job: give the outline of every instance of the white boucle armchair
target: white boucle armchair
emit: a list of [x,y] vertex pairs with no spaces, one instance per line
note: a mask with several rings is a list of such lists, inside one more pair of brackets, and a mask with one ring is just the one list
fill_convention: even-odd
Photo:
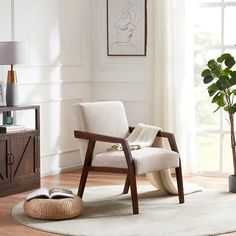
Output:
[[[156,136],[167,138],[170,144],[171,150],[154,147],[147,147],[137,150],[131,151],[126,138],[134,128],[128,126],[125,110],[122,102],[118,101],[108,101],[104,102],[97,102],[81,103],[77,105],[80,122],[80,130],[75,130],[74,132],[75,138],[87,141],[81,144],[87,146],[87,150],[85,155],[82,155],[83,163],[83,168],[78,191],[78,195],[82,198],[89,170],[90,171],[108,172],[117,173],[122,173],[127,175],[123,193],[127,194],[130,186],[133,210],[133,214],[139,214],[136,180],[136,175],[150,173],[148,172],[163,170],[161,169],[175,168],[178,189],[179,203],[183,203],[184,201],[183,183],[180,157],[178,151],[174,136],[173,134],[161,131]],[[123,151],[106,151],[113,143],[119,143],[123,146]]]

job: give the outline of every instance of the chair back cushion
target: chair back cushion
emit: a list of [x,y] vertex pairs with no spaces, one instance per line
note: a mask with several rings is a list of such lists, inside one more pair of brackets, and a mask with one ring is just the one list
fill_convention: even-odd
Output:
[[[124,107],[122,102],[118,101],[106,101],[102,102],[98,102],[78,103],[78,107],[80,123],[80,130],[93,133],[124,138],[129,135],[129,128],[125,111]],[[96,142],[94,154],[97,154],[106,151],[112,144],[110,143]],[[85,157],[85,145],[82,145],[81,157],[83,161]]]

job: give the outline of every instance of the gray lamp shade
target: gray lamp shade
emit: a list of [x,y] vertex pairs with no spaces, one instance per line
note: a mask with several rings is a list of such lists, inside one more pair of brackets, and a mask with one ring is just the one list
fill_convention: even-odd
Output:
[[0,65],[8,65],[23,64],[27,63],[27,47],[26,43],[17,41],[9,41],[7,42],[0,42]]

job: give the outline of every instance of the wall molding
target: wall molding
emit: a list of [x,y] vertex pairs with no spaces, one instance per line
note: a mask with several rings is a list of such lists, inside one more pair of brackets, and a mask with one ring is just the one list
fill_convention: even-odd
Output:
[[26,86],[41,85],[45,86],[49,85],[62,84],[79,84],[81,83],[90,84],[92,83],[92,79],[80,79],[78,80],[71,80],[63,81],[63,80],[47,82],[36,82],[26,83],[22,82],[17,84],[21,86]]
[[[134,57],[128,57],[130,58],[125,58],[129,60],[129,62],[125,60],[124,59],[124,63],[112,63],[114,62],[107,63],[109,62],[98,63],[98,65],[96,66],[103,68],[103,67],[108,68],[130,68],[128,69],[136,68],[134,69],[138,68],[140,69],[140,68],[144,69],[145,67],[145,65],[144,64],[140,62],[141,63],[136,62],[138,63],[132,63],[134,62],[130,63],[130,62],[132,58],[138,59],[140,58]],[[113,58],[108,57],[112,60]]]
[[145,104],[148,103],[144,100],[136,100],[138,101],[130,100],[122,100],[123,103],[128,103],[135,104],[133,103],[141,104]]
[[[124,103],[133,103],[134,104],[135,103],[140,104],[144,104],[148,103],[144,100],[122,100],[124,99],[120,100],[121,101]],[[107,101],[109,100],[99,99],[96,101]]]
[[45,64],[30,64],[18,65],[15,67],[27,68],[25,67],[30,68],[46,67],[83,67],[84,65],[84,63],[80,62],[77,62],[73,63],[61,63]]
[[69,150],[61,151],[60,151],[52,153],[45,154],[41,154],[41,158],[43,159],[50,158],[53,156],[55,156],[59,155],[72,153],[79,152],[80,149],[78,148]]
[[[54,103],[59,102],[57,103],[66,102],[75,101],[77,100],[82,101],[82,98],[78,97],[79,98],[67,98],[53,99],[42,101],[36,101],[31,104],[40,104],[38,105],[43,104],[50,103]],[[26,103],[28,104],[24,104],[26,105],[30,105],[30,103]],[[23,103],[22,105],[24,105]]]
[[69,166],[58,168],[54,170],[48,171],[42,171],[40,176],[43,177],[54,175],[60,174],[62,173],[74,171],[83,169],[82,168],[82,162],[81,165],[75,165]]
[[148,81],[141,79],[143,80],[139,80],[131,79],[133,80],[128,79],[126,80],[110,79],[94,79],[93,78],[92,83],[115,83],[130,84],[148,84]]
[[41,158],[41,175],[44,176],[54,174],[56,174],[73,169],[79,169],[82,165],[82,163],[80,159],[79,152],[63,152],[45,158]]
[[[65,172],[81,169],[82,167],[82,163],[78,158],[74,158],[72,159],[67,163],[59,164],[59,165],[55,167],[53,164],[53,158],[49,158],[47,159],[41,159],[41,177],[44,176],[46,176],[58,174]],[[60,162],[61,160],[63,163],[63,158],[65,161],[66,157],[60,157]],[[44,166],[47,166],[47,168],[44,168]]]

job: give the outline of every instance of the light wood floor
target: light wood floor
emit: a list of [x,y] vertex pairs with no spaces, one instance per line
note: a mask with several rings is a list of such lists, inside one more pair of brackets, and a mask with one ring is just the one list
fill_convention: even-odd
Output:
[[[15,204],[24,199],[27,194],[27,192],[22,193],[10,196],[4,198],[0,198],[0,236],[23,236],[27,235],[34,236],[54,236],[56,235],[32,229],[19,224],[12,219],[10,215],[10,211]],[[72,171],[74,172],[65,173],[58,175],[51,176],[42,178],[42,186],[50,188],[51,187],[62,187],[70,189],[77,188],[79,181],[81,171]],[[91,173],[88,179],[87,186],[118,184],[123,184],[125,180],[125,175],[111,174]],[[227,178],[216,178],[193,176],[183,178],[188,182],[195,183],[204,187],[211,189],[227,190]],[[140,176],[142,177],[138,177],[138,184],[149,184],[144,176]],[[236,233],[230,233],[232,234],[227,234],[227,236],[236,236]]]

